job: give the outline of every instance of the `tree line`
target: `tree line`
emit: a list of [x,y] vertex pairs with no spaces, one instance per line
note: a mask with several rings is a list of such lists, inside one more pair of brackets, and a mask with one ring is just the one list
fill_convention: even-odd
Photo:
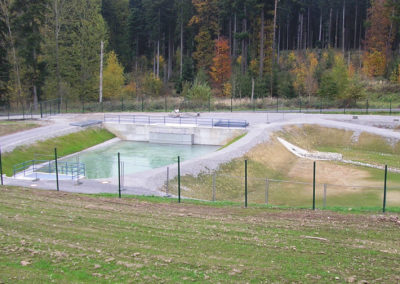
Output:
[[320,96],[328,98],[340,98],[350,101],[363,95],[362,81],[368,78],[379,78],[396,82],[400,81],[400,28],[400,2],[393,0],[223,0],[0,0],[0,104],[23,103],[55,98],[88,101],[99,100],[100,56],[101,41],[105,46],[106,55],[103,78],[104,99],[111,99],[122,96],[133,97],[172,94],[183,96],[190,99],[203,99],[211,95],[225,97],[249,97],[278,96],[285,97],[308,96]]

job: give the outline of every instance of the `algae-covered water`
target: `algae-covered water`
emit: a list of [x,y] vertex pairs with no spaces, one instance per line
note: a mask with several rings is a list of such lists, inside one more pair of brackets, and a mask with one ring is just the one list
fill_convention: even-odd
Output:
[[64,160],[67,161],[76,161],[78,160],[86,165],[86,177],[89,179],[94,179],[116,177],[118,176],[118,162],[117,153],[119,152],[123,166],[123,170],[125,175],[144,171],[172,164],[177,162],[177,158],[179,155],[182,162],[208,153],[217,150],[219,146],[193,145],[155,144],[156,143],[123,141],[119,141],[114,143],[76,155]]

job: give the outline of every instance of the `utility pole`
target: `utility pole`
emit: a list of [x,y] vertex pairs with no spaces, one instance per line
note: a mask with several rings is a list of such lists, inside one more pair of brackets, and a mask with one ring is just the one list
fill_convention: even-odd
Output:
[[104,47],[104,43],[105,42],[101,41],[101,46],[100,63],[100,74],[99,91],[99,102],[102,103],[103,97],[103,65]]

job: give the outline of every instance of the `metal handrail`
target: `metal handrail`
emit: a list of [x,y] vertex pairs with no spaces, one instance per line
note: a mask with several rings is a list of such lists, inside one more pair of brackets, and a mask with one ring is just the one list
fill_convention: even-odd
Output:
[[[25,177],[28,170],[34,173],[42,172],[47,173],[55,173],[56,171],[55,162],[51,160],[31,160],[21,163],[17,164],[13,166],[13,171],[14,179],[18,172],[23,172]],[[76,178],[80,178],[81,176],[85,176],[86,172],[86,168],[84,163],[71,162],[63,161],[58,161],[58,174],[71,175],[72,179]]]
[[122,115],[104,114],[104,122],[116,122],[120,123],[145,124],[147,125],[152,124],[171,124],[188,125],[205,126],[214,127],[241,128],[245,128],[250,124],[245,120],[236,120],[216,118],[210,118],[188,117],[179,117],[157,116],[135,115]]

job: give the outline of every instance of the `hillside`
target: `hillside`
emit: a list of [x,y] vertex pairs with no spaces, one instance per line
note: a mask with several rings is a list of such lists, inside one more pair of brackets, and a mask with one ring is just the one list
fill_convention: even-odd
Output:
[[173,200],[150,198],[138,198],[120,199],[61,193],[30,189],[2,187],[0,193],[0,282],[27,282],[34,283],[53,282],[162,282],[270,282],[365,282],[396,283],[400,280],[399,275],[400,260],[399,253],[400,224],[397,216],[382,216],[300,210],[246,209],[235,207],[203,205],[187,203],[178,205]]

